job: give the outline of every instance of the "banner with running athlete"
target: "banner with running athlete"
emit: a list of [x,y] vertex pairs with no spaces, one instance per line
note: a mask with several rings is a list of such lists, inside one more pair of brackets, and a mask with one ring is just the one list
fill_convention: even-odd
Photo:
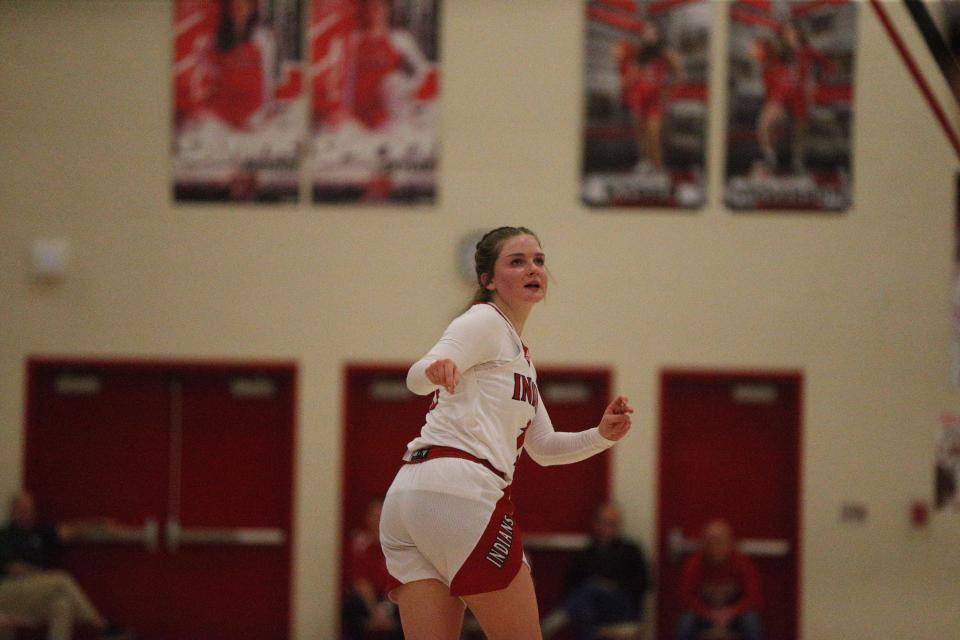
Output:
[[405,203],[429,203],[435,199],[438,152],[439,99],[437,29],[439,0],[313,0],[309,33],[312,116],[310,175],[314,202]]
[[596,206],[697,208],[705,204],[705,145],[707,114],[707,80],[709,72],[709,35],[713,7],[706,0],[590,0],[587,4],[585,91],[586,112],[584,125],[581,198],[586,205]]
[[286,201],[298,199],[299,152],[305,129],[306,111],[302,96],[301,11],[299,0],[176,0],[174,10],[174,86],[175,112],[173,148],[174,189],[176,201]]
[[733,209],[774,209],[842,211],[851,206],[851,146],[853,78],[857,3],[840,0],[739,0],[730,3],[729,88],[725,203]]

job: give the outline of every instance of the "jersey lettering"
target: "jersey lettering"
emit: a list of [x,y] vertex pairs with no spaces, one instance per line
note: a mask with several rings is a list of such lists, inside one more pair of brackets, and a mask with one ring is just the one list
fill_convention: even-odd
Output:
[[514,387],[512,399],[518,401],[523,401],[528,403],[535,408],[539,405],[539,394],[536,382],[530,377],[514,372]]

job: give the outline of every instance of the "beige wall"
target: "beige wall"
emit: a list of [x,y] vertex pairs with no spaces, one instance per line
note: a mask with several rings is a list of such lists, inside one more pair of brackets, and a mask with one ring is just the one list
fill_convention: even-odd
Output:
[[[548,302],[532,316],[525,336],[541,363],[610,365],[617,387],[639,405],[636,431],[615,450],[615,491],[627,505],[627,529],[653,547],[657,374],[664,365],[802,369],[806,375],[803,508],[802,623],[805,639],[954,638],[960,627],[960,514],[935,516],[926,530],[910,529],[907,508],[913,498],[931,499],[933,438],[940,410],[960,410],[957,391],[947,385],[955,157],[868,7],[861,7],[856,96],[854,208],[844,215],[731,215],[721,204],[725,20],[716,20],[711,91],[709,207],[697,214],[590,212],[576,200],[581,109],[582,9],[574,0],[446,0],[443,11],[444,114],[440,204],[434,208],[388,209],[171,205],[169,158],[171,9],[167,1],[0,1],[0,494],[15,489],[20,478],[25,358],[32,354],[293,359],[300,365],[295,622],[298,640],[331,637],[334,628],[339,470],[327,462],[341,443],[341,365],[350,360],[409,361],[423,352],[470,293],[455,274],[455,245],[468,230],[521,222],[540,232],[556,279]],[[30,281],[27,252],[36,236],[67,237],[74,251],[68,278],[51,287]],[[838,524],[838,508],[847,499],[869,505],[869,521],[860,527]],[[920,44],[899,2],[887,6],[917,52]],[[935,69],[927,55],[918,56],[931,77]]]

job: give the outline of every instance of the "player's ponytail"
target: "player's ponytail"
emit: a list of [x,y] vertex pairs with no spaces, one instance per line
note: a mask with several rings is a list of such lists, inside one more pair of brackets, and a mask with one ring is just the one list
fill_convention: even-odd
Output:
[[474,259],[478,285],[473,297],[471,304],[490,302],[492,298],[493,292],[486,288],[485,284],[490,282],[494,275],[495,264],[504,243],[509,238],[520,235],[531,235],[539,244],[539,239],[534,232],[525,227],[518,227],[503,226],[494,229],[486,233],[477,244]]

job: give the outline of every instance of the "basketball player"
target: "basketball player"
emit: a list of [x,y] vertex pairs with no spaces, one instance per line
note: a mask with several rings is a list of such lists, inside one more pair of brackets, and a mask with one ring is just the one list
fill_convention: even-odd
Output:
[[389,490],[383,508],[380,533],[389,573],[397,582],[389,597],[398,603],[404,634],[408,640],[456,640],[459,636],[465,607],[469,607],[490,640],[527,640],[540,638],[537,605],[529,567],[524,563],[520,530],[510,493],[515,464],[523,448],[541,465],[572,463],[606,450],[630,430],[632,409],[625,397],[618,397],[607,407],[598,427],[575,433],[555,433],[538,391],[536,371],[521,337],[530,310],[545,297],[548,283],[544,254],[534,233],[524,227],[502,227],[487,233],[477,245],[474,261],[479,285],[471,307],[449,325],[440,341],[408,371],[407,385],[415,394],[435,396],[420,435],[409,443],[403,465]]
[[635,128],[640,156],[636,169],[641,172],[647,172],[653,169],[663,172],[662,132],[665,97],[668,85],[684,82],[683,65],[677,52],[664,44],[657,28],[649,23],[642,34],[639,48],[624,40],[613,47],[621,82],[622,100],[630,111]]
[[814,87],[813,76],[813,66],[818,65],[822,73],[829,73],[833,68],[833,63],[824,55],[809,45],[805,34],[797,24],[786,23],[774,41],[759,41],[754,48],[754,55],[760,62],[766,95],[766,100],[757,121],[757,134],[767,169],[772,172],[777,168],[777,156],[774,146],[773,131],[789,117],[793,119],[793,134],[791,142],[792,170],[797,174],[805,172],[804,154],[810,106]]
[[256,0],[221,0],[220,15],[215,35],[215,44],[193,72],[192,84],[199,115],[212,116],[236,129],[253,128],[263,116],[273,96],[272,77],[270,71],[276,46],[269,30],[261,26]]
[[[408,31],[390,28],[390,7],[386,0],[361,0],[358,14],[360,27],[350,42],[350,67],[348,72],[347,107],[367,129],[376,129],[389,122],[392,112],[403,107],[392,102],[404,102],[403,91],[391,85],[390,80],[397,77],[397,72],[408,78],[401,83],[405,85],[408,94],[421,85],[428,73],[430,66],[413,37]],[[405,102],[412,100],[409,94]]]

